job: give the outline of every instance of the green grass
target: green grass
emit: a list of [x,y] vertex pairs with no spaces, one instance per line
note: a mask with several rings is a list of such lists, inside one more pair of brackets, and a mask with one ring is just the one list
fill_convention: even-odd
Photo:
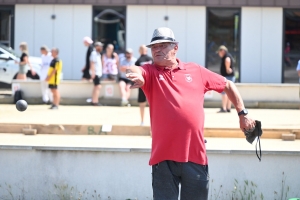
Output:
[[[209,199],[212,200],[264,200],[265,198],[263,193],[259,191],[258,187],[263,190],[263,185],[257,186],[259,185],[250,180],[241,180],[235,179],[219,186],[215,187],[214,179],[212,179],[210,184]],[[88,190],[86,189],[83,191],[78,190],[76,186],[70,186],[67,184],[54,184],[52,188],[45,192],[43,200],[115,200],[110,196],[102,196],[95,190]],[[24,188],[17,185],[13,186],[7,183],[3,184],[5,185],[0,185],[0,200],[27,200],[26,195],[27,191],[24,190]],[[274,200],[287,200],[291,191],[291,187],[286,184],[287,178],[283,171],[281,181],[281,183],[279,190],[274,190]],[[224,186],[228,186],[229,183],[233,189],[230,191],[225,191]],[[300,194],[300,188],[292,188],[299,193],[296,196]],[[126,198],[123,200],[137,200],[139,199],[133,198]],[[17,194],[13,193],[17,191]]]

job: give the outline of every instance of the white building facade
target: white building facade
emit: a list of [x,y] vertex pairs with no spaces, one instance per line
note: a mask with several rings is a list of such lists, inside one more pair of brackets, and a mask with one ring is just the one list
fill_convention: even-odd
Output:
[[[235,64],[238,81],[244,83],[273,83],[296,82],[297,76],[295,63],[300,57],[300,41],[296,42],[300,34],[300,28],[296,29],[289,35],[286,28],[288,12],[296,13],[293,19],[300,19],[300,1],[268,0],[246,0],[242,1],[226,0],[195,1],[189,0],[167,0],[163,1],[133,0],[67,0],[63,1],[49,0],[3,0],[0,4],[0,8],[11,8],[9,33],[11,37],[7,40],[7,44],[18,50],[19,43],[23,41],[28,42],[30,54],[34,56],[40,56],[40,46],[58,47],[63,64],[64,79],[76,80],[81,78],[81,70],[84,66],[86,49],[83,45],[82,38],[88,36],[105,44],[113,43],[119,53],[127,47],[134,49],[134,55],[138,57],[138,46],[149,43],[154,29],[163,26],[169,27],[174,31],[176,39],[180,42],[178,56],[182,61],[195,62],[214,71],[219,72],[219,59],[215,53],[219,45],[226,45],[236,60]],[[1,26],[1,32],[6,28]],[[289,52],[286,46],[290,48]]]

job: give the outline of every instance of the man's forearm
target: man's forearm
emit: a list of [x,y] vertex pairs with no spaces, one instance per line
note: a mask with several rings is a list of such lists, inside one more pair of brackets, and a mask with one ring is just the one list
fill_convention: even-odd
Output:
[[224,91],[227,95],[230,100],[234,105],[238,113],[244,109],[244,104],[240,94],[237,88],[233,82],[228,80],[227,81],[226,86],[224,90]]

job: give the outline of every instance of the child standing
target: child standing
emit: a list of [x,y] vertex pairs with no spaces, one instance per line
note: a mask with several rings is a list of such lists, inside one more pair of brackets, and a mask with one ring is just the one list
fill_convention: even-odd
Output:
[[49,108],[53,110],[58,109],[59,104],[60,100],[60,94],[58,90],[58,86],[60,82],[60,80],[62,69],[62,62],[58,57],[59,52],[58,48],[53,48],[51,51],[53,59],[50,64],[49,70],[48,71],[48,75],[46,80],[48,83],[50,88],[53,95],[53,103],[51,107]]

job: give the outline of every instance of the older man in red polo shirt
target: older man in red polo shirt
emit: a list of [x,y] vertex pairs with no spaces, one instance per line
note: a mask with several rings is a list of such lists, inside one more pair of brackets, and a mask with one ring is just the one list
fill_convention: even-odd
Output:
[[136,83],[131,88],[142,88],[149,102],[150,110],[152,137],[152,150],[149,164],[152,165],[153,189],[154,200],[178,200],[179,190],[179,184],[181,184],[180,200],[204,200],[208,199],[209,178],[208,169],[208,163],[203,135],[204,129],[204,112],[203,105],[205,92],[212,90],[219,92],[225,92],[236,108],[242,130],[248,130],[255,127],[255,121],[247,116],[248,113],[244,106],[243,101],[237,89],[234,84],[218,74],[214,73],[195,63],[184,63],[175,57],[179,47],[172,30],[165,27],[155,29],[151,42],[148,46],[151,50],[154,63],[145,65],[141,67],[134,66],[130,67],[131,72],[126,76]]

